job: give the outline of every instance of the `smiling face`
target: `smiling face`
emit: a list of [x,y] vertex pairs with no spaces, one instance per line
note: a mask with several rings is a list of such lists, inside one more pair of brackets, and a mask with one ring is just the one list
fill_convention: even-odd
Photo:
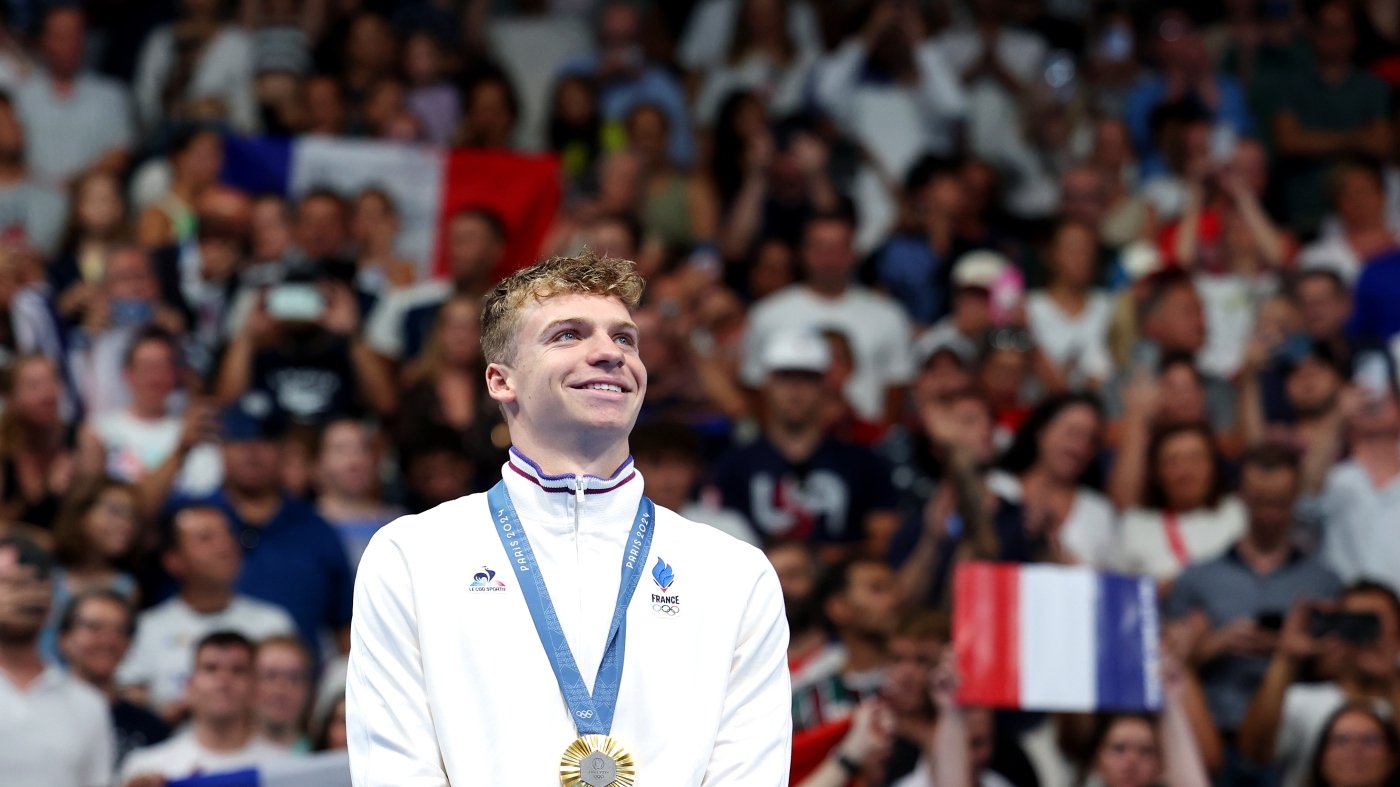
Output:
[[514,352],[502,363],[493,363],[486,370],[489,394],[504,406],[513,441],[529,454],[530,448],[548,444],[576,447],[605,447],[614,442],[624,446],[646,392],[647,373],[638,353],[638,332],[626,306],[616,298],[582,294],[565,294],[531,302],[521,310],[515,333]]

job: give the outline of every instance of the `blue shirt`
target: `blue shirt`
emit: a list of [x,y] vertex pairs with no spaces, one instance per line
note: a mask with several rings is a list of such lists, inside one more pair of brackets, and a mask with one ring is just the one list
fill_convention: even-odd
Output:
[[[603,117],[611,121],[622,121],[634,108],[644,105],[655,105],[666,115],[669,126],[668,153],[674,165],[685,168],[693,162],[694,148],[685,95],[680,83],[664,69],[652,64],[645,64],[638,69],[634,78],[625,81],[619,80],[599,85],[598,106]],[[600,63],[598,54],[591,54],[568,61],[561,70],[560,76],[596,76]]]
[[1353,294],[1353,310],[1348,323],[1348,333],[1361,342],[1385,341],[1400,333],[1400,271],[1400,251],[1391,251],[1374,258],[1362,268],[1362,272],[1356,283]]
[[235,536],[243,547],[243,566],[237,587],[240,593],[284,607],[293,619],[304,641],[319,658],[320,635],[323,628],[334,630],[349,624],[352,610],[352,575],[342,544],[332,527],[306,502],[285,495],[280,508],[266,524],[259,526],[244,522],[221,490],[204,501],[223,510],[230,519]]
[[[1123,119],[1127,126],[1134,146],[1140,158],[1141,176],[1145,179],[1166,172],[1166,165],[1152,138],[1151,117],[1153,111],[1165,100],[1166,80],[1161,74],[1151,74],[1141,78],[1124,100]],[[1241,136],[1253,136],[1253,122],[1245,92],[1238,82],[1231,77],[1217,74],[1214,78],[1219,92],[1219,104],[1214,111],[1213,120],[1228,126]]]

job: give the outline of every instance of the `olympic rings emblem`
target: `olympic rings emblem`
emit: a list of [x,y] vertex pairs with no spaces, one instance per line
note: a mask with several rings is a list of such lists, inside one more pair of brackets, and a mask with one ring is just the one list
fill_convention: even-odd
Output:
[[579,710],[581,711],[576,711],[576,715],[580,718],[589,719],[593,717],[594,713],[592,710]]
[[670,616],[674,616],[679,613],[680,609],[679,605],[661,604],[653,604],[653,611]]

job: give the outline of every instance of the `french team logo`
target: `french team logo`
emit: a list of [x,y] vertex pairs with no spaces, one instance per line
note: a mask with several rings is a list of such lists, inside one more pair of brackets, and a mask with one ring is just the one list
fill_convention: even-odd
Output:
[[653,613],[662,617],[674,617],[680,613],[679,595],[666,595],[675,581],[675,573],[671,565],[667,564],[662,558],[658,557],[652,569],[652,578],[661,592],[651,594],[652,606]]
[[468,589],[474,592],[485,592],[502,591],[506,589],[505,583],[496,579],[496,572],[486,566],[482,566],[481,570],[475,573]]

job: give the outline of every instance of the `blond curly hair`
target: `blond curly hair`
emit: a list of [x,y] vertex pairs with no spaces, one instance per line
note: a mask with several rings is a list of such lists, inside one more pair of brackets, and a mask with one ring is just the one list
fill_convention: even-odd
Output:
[[615,297],[631,310],[639,304],[645,287],[645,280],[637,271],[633,261],[603,256],[588,250],[576,256],[554,257],[521,270],[504,279],[487,295],[481,311],[481,340],[484,358],[487,363],[512,363],[515,353],[515,335],[523,310],[529,303],[561,295],[580,294]]

